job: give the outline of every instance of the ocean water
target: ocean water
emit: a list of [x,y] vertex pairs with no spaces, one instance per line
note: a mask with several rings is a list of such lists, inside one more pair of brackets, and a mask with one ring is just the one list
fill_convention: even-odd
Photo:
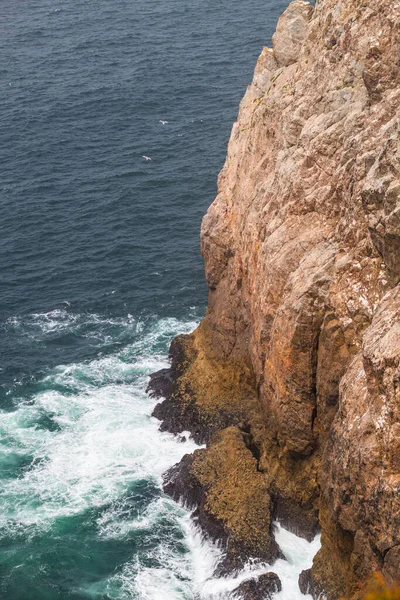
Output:
[[[213,570],[222,550],[206,542],[194,528],[187,511],[161,493],[162,473],[195,447],[193,441],[182,442],[158,431],[158,422],[150,416],[155,402],[144,393],[149,374],[167,364],[167,348],[174,335],[192,330],[205,312],[206,290],[199,247],[200,220],[215,195],[217,174],[225,157],[227,139],[246,85],[250,82],[257,54],[269,41],[286,0],[218,0],[95,0],[2,0],[0,30],[0,282],[0,600],[110,599],[183,600],[227,598],[239,581],[268,566],[250,565],[234,579],[213,580]],[[288,560],[273,566],[284,580],[282,600],[300,598],[296,585],[298,570],[309,565],[319,540],[310,545],[277,527],[277,535]]]

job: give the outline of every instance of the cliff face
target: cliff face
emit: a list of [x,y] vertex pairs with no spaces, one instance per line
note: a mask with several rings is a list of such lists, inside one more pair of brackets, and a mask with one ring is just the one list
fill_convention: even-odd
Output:
[[400,2],[396,0],[320,0],[315,6],[295,0],[280,18],[271,49],[265,47],[257,63],[254,79],[240,105],[238,120],[233,126],[226,163],[219,177],[219,194],[202,221],[201,242],[210,294],[207,316],[196,332],[185,340],[186,354],[173,395],[182,426],[193,420],[193,411],[206,440],[216,430],[232,424],[253,439],[246,447],[257,457],[257,468],[271,496],[272,510],[297,531],[311,537],[319,517],[322,529],[322,549],[314,561],[313,578],[317,592],[323,590],[330,599],[355,593],[357,582],[380,569],[388,580],[400,579],[400,179],[399,162],[400,94]]

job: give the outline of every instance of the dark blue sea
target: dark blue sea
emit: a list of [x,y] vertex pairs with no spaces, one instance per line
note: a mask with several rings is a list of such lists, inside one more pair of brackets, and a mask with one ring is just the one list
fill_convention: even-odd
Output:
[[196,445],[158,432],[158,422],[150,416],[155,403],[145,393],[148,374],[166,365],[168,345],[176,334],[192,330],[204,314],[207,296],[198,239],[201,219],[215,195],[217,174],[223,163],[232,123],[262,47],[271,43],[271,36],[287,0],[85,0],[2,0],[0,28],[0,488],[0,600],[110,599],[183,600],[227,598],[235,582],[212,579],[220,550],[204,541],[192,525],[187,511],[161,493],[161,474]]

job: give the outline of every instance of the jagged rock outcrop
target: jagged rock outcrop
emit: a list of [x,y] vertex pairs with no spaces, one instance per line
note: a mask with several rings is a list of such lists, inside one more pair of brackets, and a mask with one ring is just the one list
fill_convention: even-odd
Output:
[[[350,365],[341,381],[339,409],[332,426],[321,469],[321,478],[324,501],[329,507],[334,520],[346,532],[350,532],[354,541],[350,560],[360,577],[367,577],[372,569],[381,570],[391,584],[399,580],[400,560],[400,289],[398,285],[383,298],[370,325],[363,336],[362,348]],[[328,545],[321,550],[320,562],[325,562],[325,555],[328,550]]]
[[219,568],[220,573],[236,571],[244,566],[249,556],[270,563],[283,556],[271,533],[270,497],[266,479],[257,469],[257,461],[246,444],[246,434],[234,426],[225,429],[214,436],[206,449],[196,450],[193,455],[186,455],[181,462],[165,474],[164,491],[177,500],[181,500],[188,506],[196,509],[193,516],[208,536],[225,544],[226,550],[223,561]]
[[233,424],[250,431],[257,450],[259,479],[271,498],[271,509],[295,530],[310,537],[316,529],[318,513],[322,529],[322,548],[315,560],[311,578],[316,594],[322,592],[331,600],[354,594],[360,581],[378,568],[390,582],[400,578],[400,369],[400,183],[399,158],[400,98],[400,2],[396,0],[319,0],[315,6],[296,0],[280,18],[271,49],[263,49],[253,79],[241,103],[238,120],[233,126],[226,163],[219,176],[218,194],[203,220],[200,240],[210,292],[207,316],[195,333],[185,338],[186,366],[181,370],[172,395],[175,408],[181,416],[196,413],[196,420],[211,433]]
[[245,581],[236,588],[231,594],[232,600],[272,600],[275,593],[281,591],[282,585],[278,576],[273,571],[262,575],[257,579],[252,579]]
[[301,593],[305,595],[309,594],[314,597],[315,595],[315,591],[312,577],[312,573],[311,569],[307,569],[302,571],[299,576],[298,583]]

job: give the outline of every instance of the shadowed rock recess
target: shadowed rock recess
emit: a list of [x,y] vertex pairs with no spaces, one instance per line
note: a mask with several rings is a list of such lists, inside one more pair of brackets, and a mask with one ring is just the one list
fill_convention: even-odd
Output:
[[166,474],[166,491],[196,508],[195,516],[209,534],[226,542],[227,554],[222,570],[238,568],[248,556],[272,561],[280,554],[271,534],[271,520],[276,517],[291,530],[311,539],[320,526],[323,544],[301,586],[317,597],[322,591],[329,600],[353,597],[372,572],[380,571],[390,584],[400,579],[400,176],[399,171],[400,85],[400,2],[396,0],[318,0],[316,6],[297,0],[281,15],[271,49],[264,47],[232,130],[226,162],[219,176],[218,194],[202,222],[201,245],[210,292],[206,318],[192,335],[178,337],[171,346],[172,369],[153,378],[149,389],[166,398],[155,410],[165,429],[178,433],[190,429],[196,440],[208,444]]

